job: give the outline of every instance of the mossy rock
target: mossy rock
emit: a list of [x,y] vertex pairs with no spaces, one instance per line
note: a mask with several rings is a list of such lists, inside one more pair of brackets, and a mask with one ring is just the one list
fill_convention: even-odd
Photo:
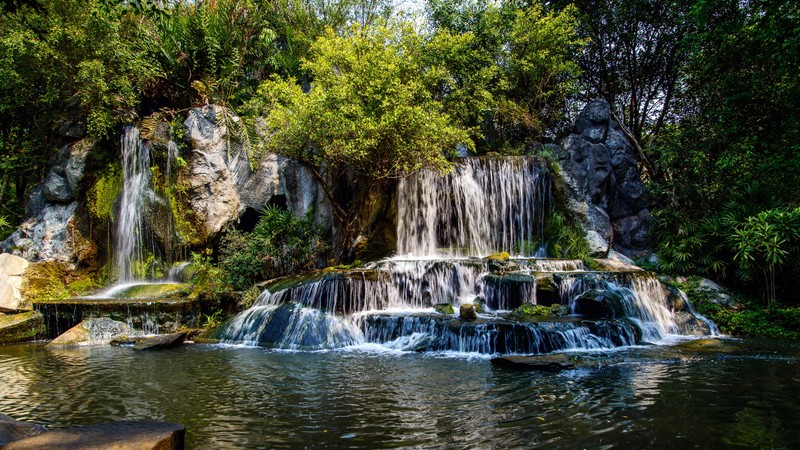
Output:
[[536,317],[546,317],[551,316],[550,308],[541,305],[537,305],[530,302],[525,302],[517,308],[511,313],[511,318],[522,319],[526,319]]
[[440,303],[442,304],[438,304],[434,305],[434,309],[438,312],[442,314],[449,315],[454,315],[455,313],[454,307],[451,304],[447,303]]
[[182,283],[160,283],[156,284],[141,284],[133,285],[114,294],[114,298],[125,299],[145,299],[174,298],[183,297],[189,295],[189,285]]
[[462,320],[467,322],[471,322],[477,320],[477,314],[475,306],[472,304],[461,304],[459,310],[459,315]]
[[510,254],[507,252],[500,252],[488,256],[484,258],[485,260],[494,261],[506,261],[510,259]]
[[482,314],[486,312],[485,301],[485,299],[481,296],[479,296],[474,299],[473,304],[475,308],[476,313]]
[[45,334],[45,325],[43,316],[37,310],[16,314],[0,314],[0,344],[29,341]]
[[721,340],[711,338],[713,339],[700,339],[687,341],[677,345],[676,348],[695,352],[722,353],[730,353],[739,350],[739,347],[727,343]]

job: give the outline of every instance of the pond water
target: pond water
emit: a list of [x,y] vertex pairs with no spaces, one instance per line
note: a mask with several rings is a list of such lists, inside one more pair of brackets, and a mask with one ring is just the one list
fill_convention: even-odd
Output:
[[645,448],[796,447],[800,441],[800,345],[796,342],[730,341],[741,349],[729,354],[700,354],[659,345],[580,355],[579,368],[560,372],[524,372],[495,367],[484,357],[464,355],[393,353],[366,348],[304,353],[212,345],[188,345],[170,352],[136,352],[128,348],[101,347],[52,350],[40,344],[0,346],[0,412],[18,419],[57,427],[116,420],[153,419],[182,423],[187,429],[187,448],[538,448]]

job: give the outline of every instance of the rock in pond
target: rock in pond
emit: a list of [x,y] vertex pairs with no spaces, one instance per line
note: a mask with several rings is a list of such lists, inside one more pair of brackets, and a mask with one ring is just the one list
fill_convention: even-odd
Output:
[[182,345],[187,335],[186,331],[172,334],[160,335],[144,338],[138,341],[134,346],[134,350],[157,350],[173,348]]
[[122,322],[113,320],[109,318],[91,318],[83,321],[60,335],[48,344],[48,346],[62,346],[96,344],[104,344],[124,336],[129,336],[136,333],[131,327]]
[[0,448],[11,442],[35,436],[47,430],[42,426],[18,421],[8,416],[0,414]]
[[711,338],[713,339],[700,339],[687,341],[677,345],[676,347],[682,350],[685,350],[697,352],[722,353],[728,353],[736,351],[740,348],[738,347],[727,343],[721,340]]
[[29,341],[45,334],[45,327],[43,315],[36,311],[31,311],[18,314],[0,314],[0,344]]
[[502,356],[491,359],[491,363],[503,367],[507,367],[519,369],[544,370],[560,370],[571,369],[575,367],[571,359],[563,354],[552,354],[548,355],[526,356]]
[[9,443],[3,448],[10,450],[35,449],[50,449],[55,450],[66,449],[103,450],[107,449],[132,450],[161,450],[184,449],[185,428],[179,424],[151,421],[126,421],[113,423],[104,423],[53,430]]
[[459,314],[462,320],[467,321],[473,321],[477,320],[477,315],[475,307],[473,304],[461,304],[459,310]]

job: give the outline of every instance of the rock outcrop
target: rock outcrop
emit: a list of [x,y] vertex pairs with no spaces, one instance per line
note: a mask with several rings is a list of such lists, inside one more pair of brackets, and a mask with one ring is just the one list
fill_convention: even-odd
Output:
[[67,262],[74,262],[94,256],[92,251],[86,252],[83,247],[93,246],[75,224],[75,217],[79,204],[77,200],[82,192],[82,184],[86,169],[87,157],[94,144],[86,139],[63,147],[53,162],[45,180],[30,190],[27,205],[27,212],[30,217],[19,228],[0,244],[0,250],[20,256],[31,261],[52,260]]
[[0,448],[11,442],[35,436],[46,431],[46,428],[42,427],[43,426],[18,421],[6,415],[0,414]]
[[[261,160],[255,171],[251,170],[248,152],[236,139],[224,123],[236,123],[240,120],[219,106],[209,105],[191,111],[185,123],[192,148],[187,170],[180,180],[188,189],[189,207],[194,213],[194,220],[204,240],[213,238],[228,225],[237,223],[241,220],[255,220],[263,207],[273,204],[286,208],[301,218],[311,210],[317,220],[327,227],[331,226],[329,202],[309,172],[301,163],[276,155],[269,155]],[[225,120],[219,120],[224,114],[228,114]]]
[[568,211],[580,220],[593,256],[605,257],[612,248],[629,257],[638,256],[650,250],[647,238],[651,217],[648,209],[649,198],[640,176],[631,143],[616,121],[611,116],[609,103],[602,101],[595,101],[588,104],[576,119],[571,134],[561,141],[561,147],[553,146],[550,150],[556,153],[559,169],[556,178],[556,187],[563,200]]

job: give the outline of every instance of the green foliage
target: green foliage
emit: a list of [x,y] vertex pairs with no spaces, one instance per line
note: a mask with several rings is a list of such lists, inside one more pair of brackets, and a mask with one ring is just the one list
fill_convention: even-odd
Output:
[[14,231],[14,227],[10,224],[6,216],[0,215],[0,240],[3,240],[10,235]]
[[310,216],[299,220],[289,212],[274,206],[264,208],[260,219],[254,230],[249,233],[233,230],[229,231],[221,242],[220,257],[220,267],[224,272],[228,284],[235,290],[247,290],[256,282],[285,275],[292,274],[312,268],[326,248],[319,235],[319,230]]
[[312,90],[306,95],[297,84],[275,78],[260,85],[257,96],[248,104],[254,116],[266,114],[264,132],[270,137],[263,142],[262,151],[281,153],[335,174],[350,169],[360,178],[371,180],[400,177],[424,167],[448,168],[443,152],[455,148],[456,144],[473,145],[466,133],[451,124],[440,103],[433,99],[423,82],[428,70],[420,61],[421,40],[406,23],[391,28],[381,27],[366,29],[353,27],[346,37],[338,37],[330,30],[315,42],[310,59],[304,65],[315,79]]
[[230,293],[230,289],[228,285],[225,281],[225,274],[220,268],[213,264],[209,255],[211,251],[207,249],[204,253],[192,252],[190,258],[192,266],[195,270],[195,274],[191,281],[192,289],[199,297],[213,304],[218,304],[223,297]]
[[431,66],[439,68],[438,77],[431,77],[429,81],[434,91],[461,125],[470,130],[474,138],[484,150],[513,151],[521,145],[542,139],[548,129],[554,129],[564,121],[567,113],[566,100],[576,92],[579,69],[574,58],[586,41],[577,36],[577,10],[571,6],[556,10],[547,10],[539,3],[524,4],[512,1],[496,3],[479,0],[435,0],[428,3],[428,16],[434,30],[423,56]]
[[547,244],[548,254],[557,258],[588,259],[589,255],[589,248],[579,225],[575,219],[569,219],[562,213],[556,209],[552,209],[546,218],[544,230],[544,237]]

